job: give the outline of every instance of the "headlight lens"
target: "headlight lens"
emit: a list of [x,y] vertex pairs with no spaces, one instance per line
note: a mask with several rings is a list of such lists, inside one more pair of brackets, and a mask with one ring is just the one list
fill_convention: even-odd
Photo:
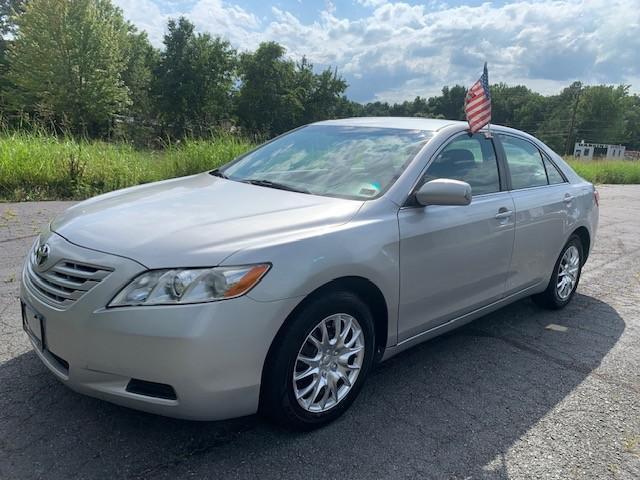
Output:
[[214,301],[238,297],[246,293],[257,284],[270,268],[269,264],[252,265],[229,267],[219,267],[200,269],[176,269],[154,270],[143,273],[134,279],[110,302],[109,307],[143,305],[168,305],[197,303]]

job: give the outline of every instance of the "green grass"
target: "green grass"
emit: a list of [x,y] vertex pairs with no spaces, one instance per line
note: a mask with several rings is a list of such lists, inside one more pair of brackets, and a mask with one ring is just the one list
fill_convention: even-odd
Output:
[[622,160],[600,160],[584,161],[569,157],[567,161],[578,174],[590,182],[600,184],[640,184],[640,161]]
[[0,200],[11,201],[64,199],[80,199],[113,190],[139,184],[211,170],[229,161],[252,147],[251,143],[235,137],[225,136],[204,140],[187,140],[169,145],[161,151],[139,150],[126,143],[110,143],[98,141],[79,141],[71,139],[62,139],[42,134],[14,133],[0,135]]
[[[213,169],[229,161],[252,147],[252,143],[233,136],[222,136],[204,140],[187,140],[168,145],[162,150],[139,150],[125,143],[94,141],[80,141],[69,138],[58,138],[44,134],[19,132],[15,133],[0,133],[0,201],[11,201],[70,199],[80,199],[128,186],[197,173]],[[569,157],[568,162],[581,176],[593,183],[640,184],[640,161],[595,161],[587,162]]]

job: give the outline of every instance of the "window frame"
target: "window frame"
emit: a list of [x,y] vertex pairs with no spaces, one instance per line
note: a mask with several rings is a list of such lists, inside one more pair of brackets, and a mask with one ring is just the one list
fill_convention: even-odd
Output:
[[[551,159],[551,157],[544,152],[539,149],[543,157],[543,164],[545,168],[547,174],[548,186],[561,185],[568,182],[568,180],[562,169],[558,167],[556,163]],[[562,178],[562,182],[558,183],[553,183],[555,184],[550,183],[549,176],[546,164],[544,160],[545,160],[553,166]]]
[[470,138],[474,135],[482,135],[492,143],[496,157],[496,163],[498,171],[499,190],[495,192],[473,195],[473,198],[499,194],[509,191],[508,184],[508,172],[505,168],[503,156],[501,154],[501,146],[495,140],[495,136],[486,137],[484,132],[478,132],[475,134],[470,134],[468,130],[461,132],[457,132],[449,137],[443,142],[429,159],[421,171],[409,192],[405,201],[402,207],[415,207],[426,208],[415,201],[415,192],[425,183],[423,180],[429,168],[435,159],[454,141],[459,138],[464,137]]
[[[500,153],[502,157],[507,179],[508,187],[508,191],[518,191],[551,187],[568,183],[568,179],[564,173],[550,157],[540,147],[530,140],[524,137],[508,132],[496,132],[494,139],[495,144],[499,145]],[[541,185],[518,188],[513,188],[511,173],[509,167],[506,153],[502,141],[501,136],[511,137],[529,144],[533,146],[538,152],[540,156],[547,181],[547,185]],[[560,174],[564,182],[552,184],[550,182],[545,159],[553,165]]]

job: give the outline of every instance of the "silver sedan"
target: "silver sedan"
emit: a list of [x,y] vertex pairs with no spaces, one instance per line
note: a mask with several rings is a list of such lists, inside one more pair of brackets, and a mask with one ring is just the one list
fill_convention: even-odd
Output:
[[216,420],[261,412],[296,428],[314,428],[335,419],[353,403],[373,365],[417,344],[528,295],[543,307],[558,309],[570,303],[595,237],[598,219],[598,195],[593,185],[580,178],[561,158],[539,140],[523,132],[498,126],[471,136],[462,122],[413,118],[359,118],[315,123],[278,137],[217,170],[113,192],[79,203],[54,220],[33,245],[21,278],[22,323],[39,356],[54,375],[74,390],[133,408],[180,418]]

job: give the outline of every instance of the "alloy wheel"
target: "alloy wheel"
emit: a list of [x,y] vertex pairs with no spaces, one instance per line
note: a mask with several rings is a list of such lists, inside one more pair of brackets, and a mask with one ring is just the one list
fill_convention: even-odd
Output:
[[562,300],[566,300],[571,294],[576,284],[578,278],[580,259],[579,251],[575,245],[571,245],[564,253],[559,265],[556,288],[557,295]]
[[326,317],[316,325],[306,338],[296,358],[293,374],[293,386],[295,397],[299,405],[307,411],[315,413],[327,412],[345,398],[357,380],[365,358],[365,345],[363,331],[356,318],[346,313],[338,313]]

